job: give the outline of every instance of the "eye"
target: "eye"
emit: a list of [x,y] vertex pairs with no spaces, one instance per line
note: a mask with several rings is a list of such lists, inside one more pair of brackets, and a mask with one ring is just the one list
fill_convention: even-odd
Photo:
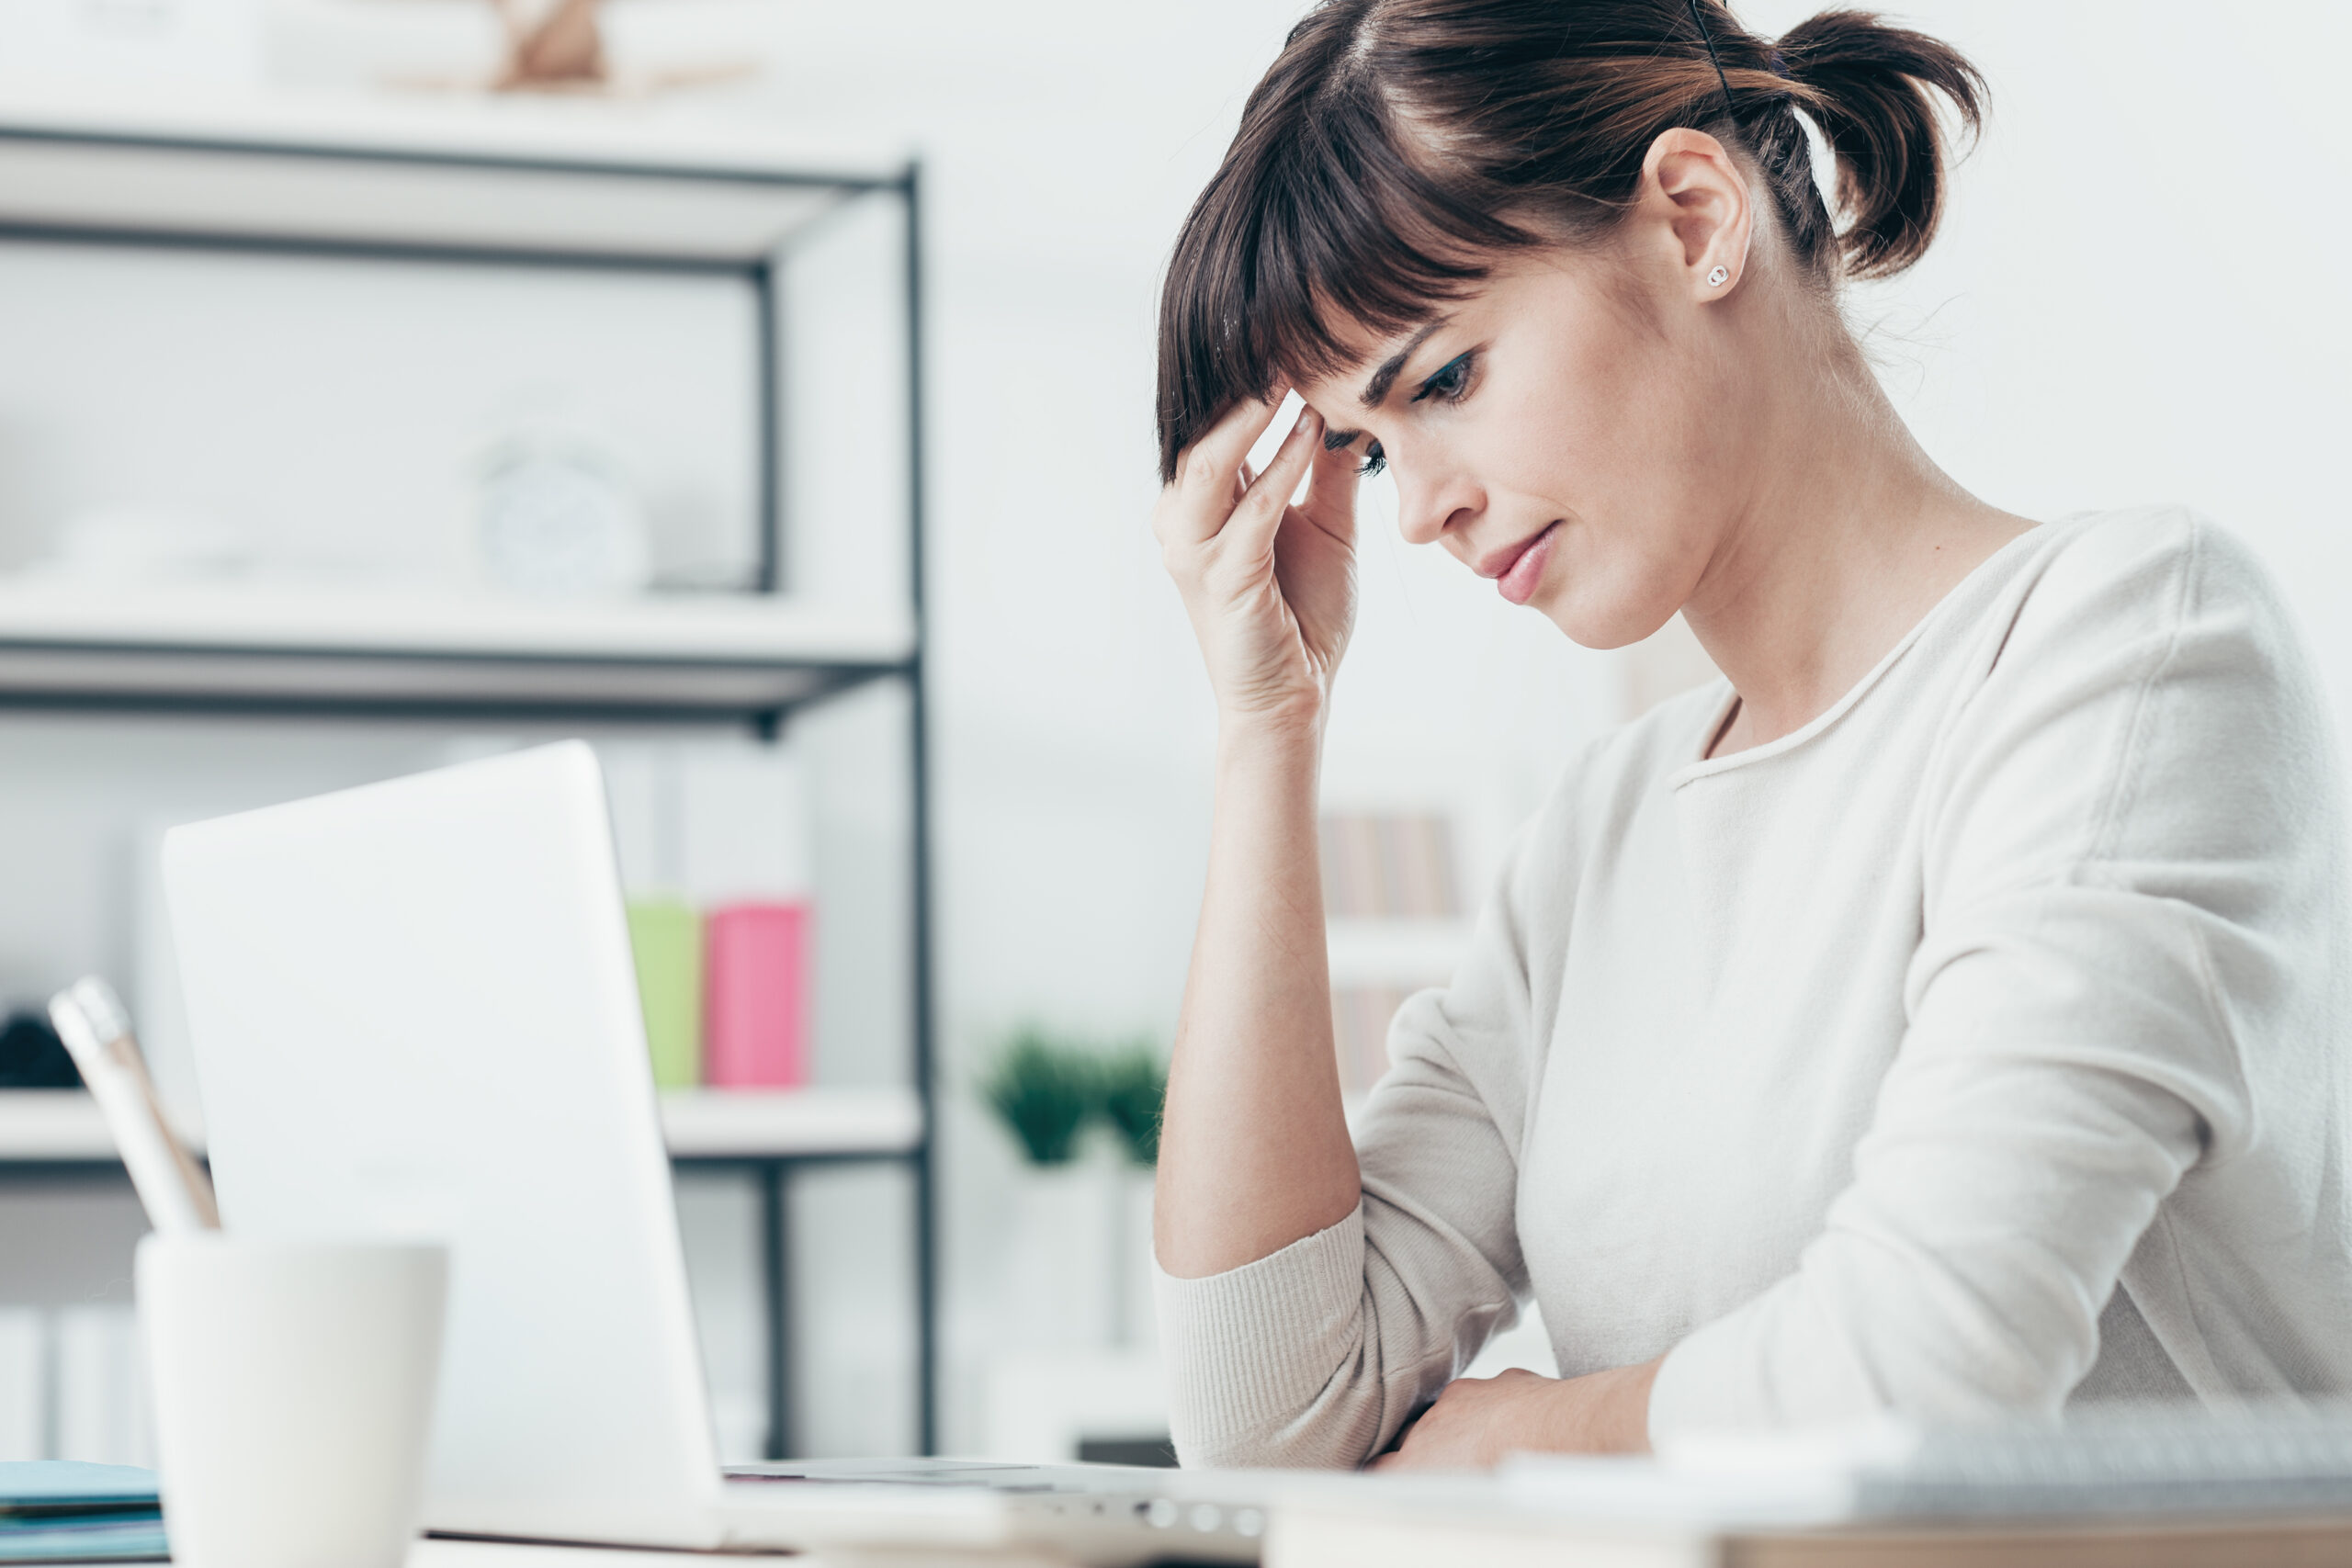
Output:
[[1434,397],[1444,402],[1458,402],[1466,394],[1475,365],[1476,350],[1472,350],[1456,356],[1428,378],[1415,393],[1411,400],[1417,403]]
[[1369,444],[1365,458],[1357,469],[1360,479],[1375,476],[1385,471],[1386,466],[1385,453],[1379,442],[1375,440]]

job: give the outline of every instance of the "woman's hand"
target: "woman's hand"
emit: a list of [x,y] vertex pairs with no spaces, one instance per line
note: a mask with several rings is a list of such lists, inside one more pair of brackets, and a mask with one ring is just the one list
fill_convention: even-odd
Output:
[[1398,1448],[1376,1461],[1374,1468],[1486,1469],[1515,1451],[1615,1453],[1647,1452],[1647,1401],[1659,1362],[1656,1361],[1560,1381],[1516,1368],[1491,1379],[1459,1379],[1446,1386],[1436,1402],[1408,1428]]
[[[1251,476],[1244,459],[1272,419],[1275,403],[1238,404],[1184,452],[1154,512],[1154,529],[1202,649],[1224,720],[1317,727],[1351,631],[1356,600],[1353,555],[1355,460],[1350,453],[1321,450],[1322,423],[1306,409],[1262,475]],[[1313,478],[1304,504],[1287,504],[1311,469]]]

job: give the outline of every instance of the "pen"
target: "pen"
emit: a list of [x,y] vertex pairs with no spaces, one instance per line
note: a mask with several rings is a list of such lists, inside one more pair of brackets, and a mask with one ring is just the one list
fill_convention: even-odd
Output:
[[157,1232],[172,1233],[220,1228],[218,1211],[209,1179],[171,1129],[155,1093],[126,1011],[111,987],[96,976],[84,978],[51,998],[49,1015],[106,1119],[141,1202]]

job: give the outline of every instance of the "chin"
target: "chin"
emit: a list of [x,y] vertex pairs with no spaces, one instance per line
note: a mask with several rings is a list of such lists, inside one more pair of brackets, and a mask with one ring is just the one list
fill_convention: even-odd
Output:
[[1581,587],[1566,584],[1547,594],[1540,593],[1531,604],[1579,646],[1597,650],[1615,649],[1641,642],[1663,627],[1679,607],[1678,603],[1660,604],[1628,595],[1597,591],[1588,582]]

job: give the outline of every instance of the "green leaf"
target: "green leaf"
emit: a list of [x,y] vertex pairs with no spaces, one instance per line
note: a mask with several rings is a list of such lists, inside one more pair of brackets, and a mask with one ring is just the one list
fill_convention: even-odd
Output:
[[1099,1068],[1092,1054],[1070,1049],[1036,1030],[1028,1028],[1013,1035],[979,1085],[984,1098],[1012,1134],[1030,1161],[1042,1166],[1067,1164],[1075,1156],[1079,1134],[1099,1104]]
[[1102,1061],[1098,1071],[1101,1112],[1117,1134],[1130,1161],[1145,1168],[1156,1166],[1166,1089],[1166,1071],[1156,1050],[1148,1043],[1138,1043],[1124,1047]]

